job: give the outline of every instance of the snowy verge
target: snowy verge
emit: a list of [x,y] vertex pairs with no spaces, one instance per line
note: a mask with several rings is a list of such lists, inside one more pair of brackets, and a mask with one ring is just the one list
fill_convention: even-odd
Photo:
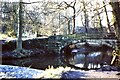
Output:
[[8,65],[0,65],[0,79],[5,78],[39,78],[39,76],[43,71],[44,70],[39,70],[25,67],[14,66]]
[[92,80],[93,77],[93,80],[103,80],[101,79],[106,80],[106,79],[109,80],[120,80],[120,75],[116,75],[119,74],[120,74],[120,72],[118,71],[103,71],[97,70],[99,71],[93,70],[86,71],[82,70],[76,70],[68,67],[66,68],[61,67],[57,68],[53,69],[55,68],[51,68],[44,70],[46,71],[42,70],[35,69],[24,67],[15,66],[7,65],[0,65],[0,79],[7,78],[22,78],[22,79],[26,78],[24,79],[29,78],[27,79],[32,78],[41,78],[39,79],[43,78],[41,79],[51,78],[55,78],[70,79],[78,79],[80,78],[87,79],[91,78],[89,79]]

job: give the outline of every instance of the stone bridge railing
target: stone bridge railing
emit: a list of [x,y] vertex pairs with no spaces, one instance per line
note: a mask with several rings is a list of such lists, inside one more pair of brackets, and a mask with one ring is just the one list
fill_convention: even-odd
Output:
[[92,42],[100,44],[104,44],[114,48],[116,47],[116,44],[117,40],[115,39],[86,39],[87,42]]
[[[57,52],[59,52],[62,47],[63,47],[68,43],[72,41],[79,42],[77,43],[82,43],[86,41],[89,43],[100,44],[100,45],[104,44],[114,48],[116,47],[117,41],[116,39],[83,39],[85,40],[79,39],[78,40],[66,38],[62,39],[64,37],[59,38],[53,37],[51,38],[41,38],[29,39],[23,40],[23,47],[29,49],[29,47],[32,48],[36,47],[40,47],[40,46],[49,48]],[[10,40],[10,41],[7,45],[6,44],[7,48],[4,48],[4,44],[3,47],[6,51],[7,50],[9,49],[14,50],[16,47],[16,39],[12,40]]]

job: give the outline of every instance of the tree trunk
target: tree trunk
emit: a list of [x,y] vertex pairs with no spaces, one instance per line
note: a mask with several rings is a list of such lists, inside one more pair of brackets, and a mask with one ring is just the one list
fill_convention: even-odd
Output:
[[22,50],[22,0],[20,0],[19,7],[19,17],[18,21],[19,19],[18,23],[19,21],[18,26],[18,36],[17,47],[18,51],[19,49]]
[[97,11],[99,20],[99,24],[101,29],[101,32],[103,32],[103,29],[102,22],[98,9]]
[[76,0],[74,0],[74,3],[72,7],[70,3],[69,5],[68,3],[64,1],[64,3],[68,6],[65,8],[71,7],[73,10],[73,14],[72,19],[73,17],[73,23],[72,34],[75,34],[75,20],[76,14],[75,16],[76,10],[75,8]]
[[[120,42],[120,12],[119,14],[120,10],[120,2],[116,2],[112,1],[114,2],[111,1],[111,5],[113,9],[113,13],[115,20],[114,18],[115,22],[114,21],[115,30],[118,41],[119,42]],[[120,45],[118,42],[117,46],[117,47],[120,51]]]
[[75,13],[76,11],[74,6],[73,9],[74,13],[73,11],[74,15],[73,13],[73,32],[71,33],[75,34]]
[[70,34],[70,20],[68,18],[68,34]]
[[84,19],[85,17],[84,25],[86,33],[88,33],[88,28],[87,30],[88,24],[88,17],[86,9],[85,5],[86,7],[85,3],[83,3],[84,9]]
[[108,25],[109,33],[111,33],[112,32],[109,20],[106,7],[105,4],[105,2],[103,1],[105,13],[106,13],[107,25]]

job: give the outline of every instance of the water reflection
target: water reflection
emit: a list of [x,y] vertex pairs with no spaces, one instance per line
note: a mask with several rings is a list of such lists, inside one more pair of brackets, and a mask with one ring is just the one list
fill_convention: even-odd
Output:
[[[100,68],[100,64],[92,66],[94,65],[91,63],[89,63],[88,68],[89,69],[91,69]],[[82,64],[75,64],[75,66],[80,67],[81,67],[81,68],[85,66],[81,63]]]
[[111,51],[104,52],[100,51],[102,52],[98,51],[100,52],[91,52],[86,55],[86,54],[81,53],[77,53],[74,57],[74,65],[78,67],[85,68],[93,69],[94,68],[99,68],[105,64],[110,64],[110,63],[112,56],[110,55]]
[[89,55],[81,54],[77,54],[74,56],[75,66],[87,68],[91,69],[89,68],[100,68],[100,65],[97,59],[98,59],[97,56],[101,55],[101,52],[95,52],[91,53],[87,54]]
[[94,53],[90,53],[91,58],[92,57],[95,57],[101,54],[101,52],[92,52]]
[[30,57],[21,59],[17,59],[13,60],[15,59],[11,60],[3,60],[3,63],[1,64],[6,64],[20,66],[29,67],[39,69],[45,69],[50,65],[54,65],[52,66],[56,67],[60,65],[59,61],[60,63],[59,58],[58,56],[37,56],[35,57]]

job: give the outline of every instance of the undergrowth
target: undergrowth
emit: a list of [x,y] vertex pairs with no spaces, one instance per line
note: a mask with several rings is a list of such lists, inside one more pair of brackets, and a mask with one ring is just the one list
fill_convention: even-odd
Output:
[[61,74],[64,72],[71,70],[71,68],[69,67],[63,67],[61,66],[57,68],[55,68],[52,66],[48,66],[47,70],[46,68],[45,71],[38,77],[43,78],[61,78]]

